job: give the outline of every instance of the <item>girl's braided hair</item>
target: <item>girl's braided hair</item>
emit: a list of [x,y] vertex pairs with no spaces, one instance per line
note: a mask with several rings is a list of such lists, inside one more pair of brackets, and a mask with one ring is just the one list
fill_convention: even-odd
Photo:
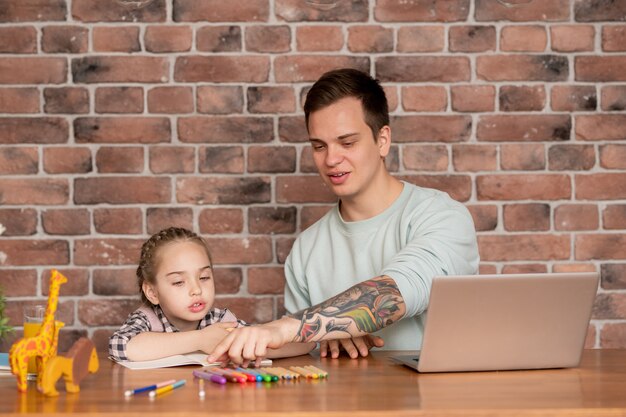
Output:
[[159,260],[158,257],[159,249],[171,243],[188,241],[197,243],[203,247],[206,253],[210,263],[212,266],[212,262],[208,246],[204,239],[195,233],[185,228],[170,227],[160,231],[149,238],[142,246],[139,264],[136,272],[138,285],[140,294],[143,303],[149,305],[151,304],[143,292],[143,283],[147,282],[154,285],[156,284],[156,268]]

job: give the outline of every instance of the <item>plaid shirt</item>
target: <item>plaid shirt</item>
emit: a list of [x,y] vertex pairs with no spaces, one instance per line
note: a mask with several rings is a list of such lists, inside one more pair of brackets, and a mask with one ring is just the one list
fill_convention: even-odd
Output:
[[[168,320],[160,306],[152,306],[153,311],[162,325],[162,329],[153,329],[150,320],[144,311],[139,309],[130,314],[126,320],[122,325],[109,339],[109,354],[112,359],[116,361],[127,361],[126,348],[129,341],[138,334],[151,331],[160,332],[179,332],[179,330]],[[218,322],[236,320],[239,327],[248,325],[244,321],[237,319],[232,312],[227,309],[220,309],[214,308],[209,310],[205,317],[198,324],[197,331]]]

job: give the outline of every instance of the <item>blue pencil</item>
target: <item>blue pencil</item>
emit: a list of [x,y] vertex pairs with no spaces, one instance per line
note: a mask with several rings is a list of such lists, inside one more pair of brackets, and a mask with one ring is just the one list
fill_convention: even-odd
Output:
[[176,380],[172,379],[155,384],[143,387],[125,391],[125,396],[128,397],[132,396],[136,394],[148,391],[151,391],[164,386],[172,384],[176,382]]

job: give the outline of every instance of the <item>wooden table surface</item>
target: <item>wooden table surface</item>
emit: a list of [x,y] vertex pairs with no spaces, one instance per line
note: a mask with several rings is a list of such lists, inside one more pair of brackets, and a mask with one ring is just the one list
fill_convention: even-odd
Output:
[[[199,367],[182,367],[142,371],[126,369],[101,356],[101,370],[82,381],[80,393],[68,395],[59,383],[60,396],[51,398],[42,396],[30,382],[28,394],[18,394],[13,377],[0,377],[0,416],[21,414],[139,416],[151,415],[187,416],[197,412],[212,416],[275,416],[280,414],[302,416],[401,416],[626,416],[626,350],[589,350],[584,352],[581,367],[570,369],[465,373],[420,374],[389,360],[390,352],[374,352],[370,357],[354,360],[344,357],[337,359],[321,359],[310,355],[274,361],[274,366],[315,365],[329,372],[329,378],[324,380],[302,380],[298,382],[227,384],[222,386],[209,382],[205,384],[206,396],[202,401],[197,395],[198,382],[192,377],[192,370]],[[187,379],[187,385],[151,400],[144,393],[126,400],[123,391],[168,379]]]

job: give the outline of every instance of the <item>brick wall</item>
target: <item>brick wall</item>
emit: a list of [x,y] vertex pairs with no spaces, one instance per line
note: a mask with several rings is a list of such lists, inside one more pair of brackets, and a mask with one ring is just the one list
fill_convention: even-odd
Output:
[[134,270],[140,244],[152,233],[169,224],[189,227],[209,238],[217,270],[218,305],[230,307],[245,320],[263,322],[282,315],[283,263],[295,236],[322,215],[334,200],[315,175],[301,110],[305,90],[323,71],[348,65],[368,71],[383,81],[392,106],[393,152],[387,164],[397,176],[417,184],[445,190],[471,210],[478,230],[483,272],[602,271],[602,281],[586,346],[626,348],[626,2],[597,0],[343,0],[332,10],[311,9],[303,0],[141,0],[0,0],[0,282],[9,298],[7,310],[14,323],[20,324],[22,305],[45,301],[49,271],[54,266],[71,278],[62,288],[58,317],[68,325],[62,330],[61,350],[79,335],[90,335],[102,350],[110,333],[136,305]]

